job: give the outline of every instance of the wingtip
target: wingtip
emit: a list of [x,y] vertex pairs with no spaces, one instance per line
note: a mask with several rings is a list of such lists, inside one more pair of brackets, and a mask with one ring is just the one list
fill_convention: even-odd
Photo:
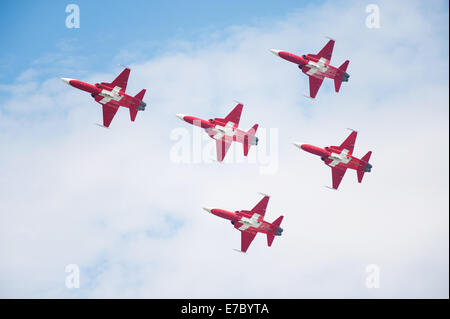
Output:
[[96,125],[103,128],[108,129],[110,128],[106,126],[102,125],[104,124],[97,123],[93,123]]
[[117,64],[120,66],[125,68],[126,69],[131,70],[131,68],[127,66],[122,64]]

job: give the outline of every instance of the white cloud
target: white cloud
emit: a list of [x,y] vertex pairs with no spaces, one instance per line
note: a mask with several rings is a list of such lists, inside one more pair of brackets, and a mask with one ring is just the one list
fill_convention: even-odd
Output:
[[[132,67],[128,93],[135,94],[143,87],[148,89],[146,111],[139,114],[135,123],[130,123],[127,110],[120,109],[109,131],[91,125],[102,120],[100,108],[87,96],[54,79],[22,89],[33,77],[23,76],[0,111],[0,144],[2,148],[0,182],[1,221],[0,254],[0,295],[4,297],[207,297],[291,298],[306,297],[448,297],[448,29],[435,21],[448,21],[448,16],[439,10],[440,2],[423,10],[422,3],[380,2],[382,29],[365,29],[365,6],[331,3],[297,12],[280,21],[266,21],[254,26],[236,26],[213,36],[211,43],[191,44]],[[265,127],[279,128],[279,172],[274,175],[260,175],[258,164],[174,164],[169,161],[170,133],[173,128],[188,126],[175,117],[175,113],[185,113],[207,118],[225,115],[234,105],[233,98],[246,103],[240,126],[246,130],[256,122]],[[329,35],[337,39],[332,64],[337,65],[350,58],[350,80],[337,95],[330,81],[325,81],[315,102],[302,97],[308,92],[307,79],[295,66],[272,55],[267,49],[275,48],[307,53],[318,51],[326,41],[321,35]],[[373,172],[365,176],[363,184],[358,184],[354,171],[347,172],[337,193],[321,187],[331,183],[331,172],[318,159],[291,146],[293,141],[332,146],[346,138],[346,126],[360,130],[354,154],[361,156],[372,149]],[[240,246],[240,234],[227,222],[204,212],[201,206],[214,206],[226,209],[250,209],[259,199],[258,190],[272,195],[266,219],[271,222],[283,213],[285,233],[268,249],[265,236],[258,235],[246,256],[231,250]],[[76,263],[81,267],[81,289],[69,290],[64,287],[65,265]],[[380,289],[367,289],[365,267],[375,263],[381,267]],[[91,74],[89,81],[109,81],[115,74]],[[235,149],[241,157],[241,147]]]

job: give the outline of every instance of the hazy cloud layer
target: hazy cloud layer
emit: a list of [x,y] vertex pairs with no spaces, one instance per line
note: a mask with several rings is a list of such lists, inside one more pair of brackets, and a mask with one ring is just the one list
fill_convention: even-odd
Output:
[[[0,201],[1,205],[0,266],[0,297],[70,297],[233,298],[388,297],[448,297],[449,244],[448,195],[449,158],[448,123],[448,13],[443,11],[444,3],[380,2],[381,29],[365,28],[365,5],[332,2],[310,7],[282,18],[249,26],[233,26],[197,43],[171,43],[168,53],[132,66],[128,92],[135,95],[142,87],[148,88],[146,112],[140,112],[135,123],[130,123],[127,109],[120,109],[108,131],[92,124],[101,121],[101,109],[89,95],[71,88],[57,78],[71,74],[58,74],[44,81],[37,81],[38,64],[18,75],[15,82],[0,88],[11,95],[0,106]],[[260,163],[173,164],[168,156],[175,142],[169,139],[173,128],[191,128],[174,116],[178,112],[206,118],[225,116],[234,106],[233,98],[245,104],[240,126],[246,130],[256,123],[278,131],[277,173],[260,175]],[[308,92],[307,78],[293,65],[269,53],[271,48],[301,53],[316,53],[326,42],[324,35],[337,39],[331,64],[338,65],[349,58],[350,81],[336,94],[331,80],[325,80],[315,102],[304,97]],[[258,235],[246,255],[231,250],[240,246],[240,235],[230,223],[202,211],[202,205],[234,210],[252,208],[260,198],[259,191],[272,195],[265,218],[271,222],[283,213],[283,235],[268,249],[265,236]],[[373,171],[358,185],[355,171],[348,171],[336,193],[323,187],[331,184],[331,171],[317,158],[292,146],[294,140],[323,146],[340,144],[348,134],[347,127],[360,131],[354,152],[359,157],[372,150]],[[81,271],[81,289],[65,289],[66,264],[79,264]],[[380,289],[366,289],[366,267],[370,263],[380,265]],[[106,74],[90,73],[86,81],[110,81],[120,70]],[[226,157],[242,158],[242,145],[235,145]],[[128,56],[125,49],[120,49],[120,56]]]

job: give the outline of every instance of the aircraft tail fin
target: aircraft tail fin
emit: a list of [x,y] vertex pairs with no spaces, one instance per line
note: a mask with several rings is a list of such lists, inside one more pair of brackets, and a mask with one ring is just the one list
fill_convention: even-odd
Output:
[[361,160],[367,163],[369,162],[372,152],[373,151],[370,151],[365,155],[364,156]]
[[145,110],[146,105],[143,101],[144,96],[146,92],[146,89],[143,89],[137,94],[133,97],[139,101],[139,105],[136,107],[131,107],[129,108],[130,112],[130,117],[131,121],[135,121],[135,119],[139,110]]
[[340,71],[344,73],[345,73],[347,68],[349,64],[349,60],[346,60],[339,68]]
[[283,230],[280,226],[283,219],[283,216],[280,216],[279,218],[275,220],[272,224],[274,231],[271,232],[267,234],[267,242],[269,247],[271,246],[276,235],[277,236],[281,236]]
[[146,92],[146,89],[141,90],[137,95],[136,93],[135,98],[141,101],[142,101]]
[[357,172],[358,182],[361,183],[365,172],[370,172],[372,166],[373,165],[369,164],[369,160],[372,153],[370,150],[361,160],[362,164],[364,167],[361,169],[357,170]]
[[340,72],[338,73],[334,79],[335,87],[335,91],[338,92],[339,92],[341,85],[343,81],[348,81],[349,76],[347,72],[346,74],[346,70],[349,64],[349,60],[347,60],[338,68]]
[[280,226],[284,216],[281,216],[275,220],[272,224],[274,226],[280,227],[278,226]]
[[247,131],[245,136],[244,139],[243,148],[244,146],[244,156],[247,156],[250,148],[253,144],[257,145],[258,141],[258,139],[255,135],[258,128],[258,124],[255,124],[252,128]]

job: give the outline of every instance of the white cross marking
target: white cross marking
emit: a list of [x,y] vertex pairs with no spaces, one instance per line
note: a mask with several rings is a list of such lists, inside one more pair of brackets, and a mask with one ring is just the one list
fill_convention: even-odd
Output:
[[238,229],[241,230],[245,230],[249,228],[250,227],[258,228],[262,223],[258,221],[261,215],[255,213],[251,218],[243,217],[242,217],[240,221],[242,224],[242,226]]
[[321,58],[317,61],[319,62],[309,61],[307,65],[307,66],[311,69],[306,72],[308,75],[312,75],[318,72],[324,73],[327,71],[328,67],[326,64],[326,60],[327,61],[325,58]]
[[111,101],[111,100],[118,101],[119,101],[124,97],[118,93],[121,89],[120,87],[116,86],[110,91],[104,89],[98,94],[104,97],[103,99],[99,101],[100,103],[105,104]]
[[235,123],[231,122],[226,122],[228,123],[224,126],[216,125],[215,128],[210,129],[216,131],[217,131],[213,138],[217,139],[221,139],[224,136],[228,136],[232,137],[236,134],[234,130],[234,127]]
[[329,165],[333,167],[334,167],[340,163],[342,162],[342,163],[346,164],[352,159],[349,157],[347,157],[347,155],[349,151],[346,149],[344,149],[340,154],[336,153],[332,153],[328,158],[333,160]]

